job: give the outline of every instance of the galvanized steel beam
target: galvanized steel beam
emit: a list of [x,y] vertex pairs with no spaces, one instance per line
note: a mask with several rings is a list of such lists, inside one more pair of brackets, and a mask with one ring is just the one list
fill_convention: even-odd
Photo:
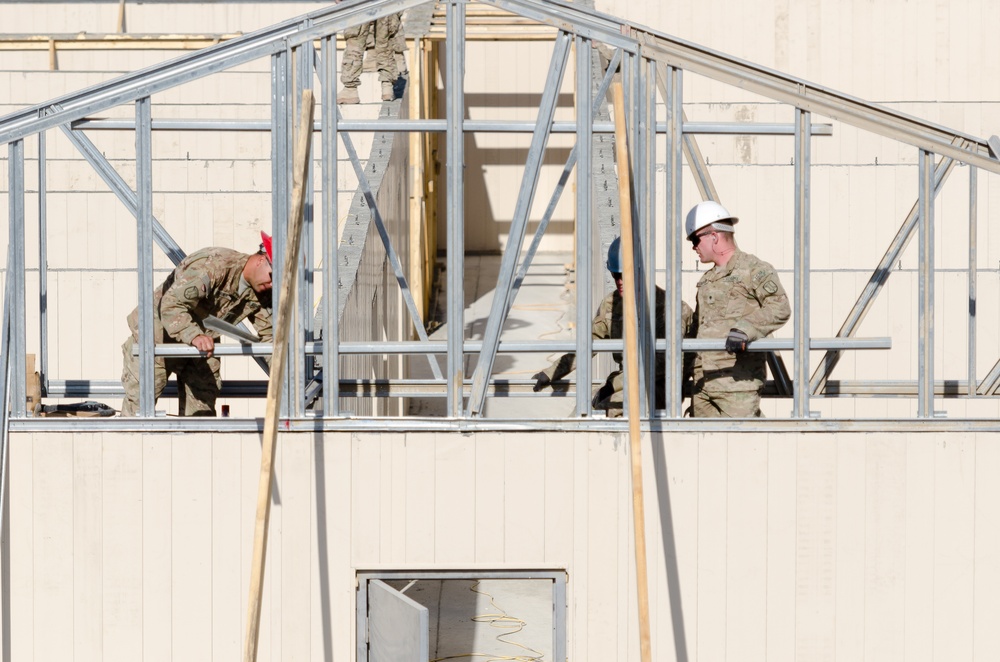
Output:
[[137,190],[136,195],[138,289],[138,359],[139,400],[138,415],[146,417],[154,415],[156,395],[154,391],[154,368],[153,277],[152,162],[152,144],[149,124],[151,117],[151,99],[147,97],[135,101],[136,128],[135,137]]
[[13,284],[9,311],[6,307],[4,313],[8,318],[11,325],[11,360],[12,372],[11,385],[12,417],[16,418],[26,416],[26,314],[25,223],[25,180],[24,141],[19,139],[8,145],[8,166],[9,246],[13,247],[7,266],[7,278]]
[[918,418],[929,418],[934,416],[934,245],[934,204],[933,155],[922,148],[919,152],[919,223],[918,238],[919,242],[918,261],[918,362],[917,369],[919,386],[918,391]]
[[796,123],[794,177],[795,181],[794,226],[795,253],[794,258],[794,286],[793,293],[794,303],[793,330],[795,343],[793,368],[794,382],[798,387],[794,389],[792,416],[796,418],[807,418],[809,414],[809,387],[810,292],[811,246],[810,237],[811,211],[811,155],[809,126],[811,122],[810,112],[796,108]]
[[447,415],[457,418],[461,416],[463,408],[464,357],[462,350],[464,331],[464,181],[465,156],[462,123],[464,116],[465,36],[465,0],[450,0],[447,7],[446,74],[446,118],[448,122],[446,137],[446,180],[447,240],[446,277],[447,313],[446,317],[448,346],[447,365],[448,392]]

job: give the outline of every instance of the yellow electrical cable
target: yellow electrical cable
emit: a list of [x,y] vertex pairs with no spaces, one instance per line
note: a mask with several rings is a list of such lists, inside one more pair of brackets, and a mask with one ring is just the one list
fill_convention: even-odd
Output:
[[506,611],[497,605],[493,596],[476,588],[482,582],[476,581],[469,587],[472,592],[489,597],[491,605],[501,613],[475,615],[471,620],[478,623],[487,623],[493,628],[512,630],[495,636],[497,640],[505,644],[521,648],[535,655],[528,655],[507,656],[476,652],[446,656],[435,658],[429,662],[440,662],[464,658],[484,657],[489,658],[486,662],[541,662],[544,658],[544,654],[528,646],[504,639],[523,630],[527,623],[519,618],[509,616]]

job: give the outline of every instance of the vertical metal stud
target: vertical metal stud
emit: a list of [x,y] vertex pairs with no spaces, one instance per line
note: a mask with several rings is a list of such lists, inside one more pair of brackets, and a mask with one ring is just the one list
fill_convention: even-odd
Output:
[[41,131],[38,135],[38,198],[39,216],[38,220],[39,254],[39,321],[40,325],[39,372],[43,394],[48,391],[48,298],[47,275],[47,183],[46,164],[47,154],[46,131]]
[[[153,416],[155,404],[154,381],[153,268],[152,178],[151,117],[151,102],[149,96],[136,101],[136,132],[135,137],[136,159],[137,243],[138,284],[139,382],[139,415],[144,417]],[[180,392],[179,399],[185,396]]]
[[26,387],[25,380],[26,362],[25,279],[26,275],[24,249],[25,243],[25,200],[24,143],[22,139],[9,143],[8,173],[9,185],[9,245],[15,248],[11,253],[12,259],[7,266],[7,278],[13,282],[11,312],[5,311],[11,325],[11,345],[9,357],[12,373],[10,382],[11,388],[11,414],[15,419],[26,416]]
[[338,115],[336,103],[336,34],[323,38],[322,46],[323,73],[321,115],[322,126],[323,232],[323,343],[323,417],[339,416],[339,272],[338,251],[339,241],[338,218]]
[[[285,237],[288,221],[290,199],[289,178],[291,170],[290,146],[292,142],[290,120],[292,111],[289,101],[289,88],[291,76],[291,56],[287,48],[272,55],[272,115],[271,119],[272,195],[272,251],[273,255],[272,274],[272,310],[278,310],[281,287],[281,276],[284,254]],[[280,416],[288,417],[289,385],[287,380],[283,389]],[[284,377],[290,381],[292,371],[288,371]]]
[[918,417],[929,418],[934,416],[934,249],[933,241],[934,201],[933,155],[922,148],[919,152],[919,210],[918,231],[919,253],[918,276],[919,285],[918,290]]
[[447,326],[448,347],[447,364],[447,378],[448,382],[447,411],[449,416],[458,418],[462,414],[464,389],[464,184],[464,127],[465,20],[466,0],[449,0],[447,11],[447,66],[446,95],[447,128],[446,139],[447,163]]
[[969,166],[969,245],[968,268],[968,354],[967,393],[971,396],[976,395],[977,388],[976,367],[977,358],[976,335],[977,305],[977,286],[978,282],[977,261],[978,179],[978,169],[974,166]]
[[593,46],[590,40],[576,36],[576,75],[577,151],[576,252],[576,346],[576,411],[579,416],[589,416],[591,403],[592,359],[592,335],[588,332],[592,307],[590,283],[592,278],[591,266],[593,229],[592,222],[592,153],[593,141],[592,78]]
[[795,215],[794,298],[794,375],[793,418],[809,418],[809,351],[810,329],[809,319],[810,259],[810,179],[811,151],[810,147],[811,127],[810,113],[796,108],[794,181],[795,191]]
[[683,241],[681,220],[682,212],[683,150],[684,146],[682,92],[682,70],[672,67],[666,67],[665,101],[667,108],[666,156],[667,161],[666,176],[665,266],[667,277],[666,283],[665,310],[667,317],[666,334],[665,379],[663,385],[668,418],[681,418],[683,414],[682,391],[682,378],[684,359],[682,348],[683,335],[681,326],[682,314],[682,257]]

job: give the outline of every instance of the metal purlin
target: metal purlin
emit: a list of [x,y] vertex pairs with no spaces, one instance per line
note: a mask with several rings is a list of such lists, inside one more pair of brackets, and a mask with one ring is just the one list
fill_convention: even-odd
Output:
[[518,259],[523,243],[541,168],[541,163],[548,140],[572,40],[568,33],[560,32],[556,39],[532,138],[528,153],[506,246],[503,254],[483,341],[484,351],[480,354],[473,378],[468,408],[469,415],[478,416],[482,414],[485,404],[487,386],[495,361],[500,334],[512,303],[510,295]]
[[462,414],[464,390],[464,355],[462,351],[464,332],[464,136],[462,124],[464,116],[465,33],[465,0],[449,0],[447,10],[446,69],[446,114],[448,122],[446,137],[447,171],[446,201],[447,217],[447,258],[446,262],[447,284],[447,377],[448,381],[447,414],[457,419]]
[[[139,393],[139,415],[145,417],[153,416],[155,406],[153,297],[153,276],[152,183],[151,112],[151,102],[149,96],[135,101],[136,130],[135,134],[137,197],[137,245],[138,283],[138,333],[139,359],[138,363]],[[184,393],[178,393],[179,400],[184,398]]]

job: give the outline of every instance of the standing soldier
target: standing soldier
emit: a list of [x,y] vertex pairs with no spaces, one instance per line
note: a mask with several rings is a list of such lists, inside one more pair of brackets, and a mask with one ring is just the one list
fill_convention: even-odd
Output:
[[[257,254],[249,255],[226,248],[204,248],[187,256],[153,294],[154,343],[184,343],[198,348],[204,355],[196,358],[159,356],[154,358],[154,399],[160,396],[170,375],[177,375],[179,414],[183,416],[215,416],[215,401],[221,388],[220,361],[213,354],[218,334],[205,328],[203,321],[211,315],[234,325],[247,318],[251,320],[262,342],[271,342],[273,337],[271,321],[272,238],[261,231],[262,243]],[[139,403],[138,357],[133,355],[133,348],[138,341],[138,308],[127,317],[132,334],[123,345],[123,367],[122,381],[126,394],[121,411],[122,416],[136,416]]]
[[726,338],[726,351],[698,352],[694,364],[693,416],[698,417],[719,417],[750,418],[760,416],[760,394],[766,378],[766,358],[763,352],[746,352],[748,343],[771,334],[786,323],[791,315],[787,296],[773,267],[750,254],[740,251],[735,242],[733,225],[739,221],[717,202],[705,201],[692,208],[686,218],[685,232],[701,262],[714,264],[713,268],[703,274],[697,286],[697,300],[695,314],[696,338]]
[[[400,12],[375,20],[374,30],[375,34],[374,47],[377,68],[381,85],[381,97],[383,101],[395,100],[395,84],[399,76],[393,43],[400,28]],[[347,29],[343,33],[346,43],[341,70],[341,81],[344,87],[337,96],[337,104],[360,104],[360,97],[358,91],[368,35],[371,28],[371,22],[367,22]]]
[[[607,266],[616,287],[601,302],[592,323],[592,339],[621,339],[623,335],[623,293],[622,262],[620,238],[616,238],[609,248]],[[622,366],[623,358],[621,352],[614,352],[612,356],[619,367],[607,377],[605,384],[595,392],[592,402],[594,410],[607,410],[610,416],[622,416],[624,381]],[[545,370],[532,375],[536,382],[532,390],[537,392],[573,371],[576,365],[576,353],[567,353],[558,359]],[[665,291],[656,286],[656,337],[665,338]],[[692,311],[686,303],[682,302],[682,330],[685,338],[693,332]],[[656,352],[656,380],[659,385],[665,378],[665,356],[660,352]],[[662,387],[657,387],[656,407],[661,409],[665,406]],[[690,373],[690,364],[685,361],[685,380]]]

